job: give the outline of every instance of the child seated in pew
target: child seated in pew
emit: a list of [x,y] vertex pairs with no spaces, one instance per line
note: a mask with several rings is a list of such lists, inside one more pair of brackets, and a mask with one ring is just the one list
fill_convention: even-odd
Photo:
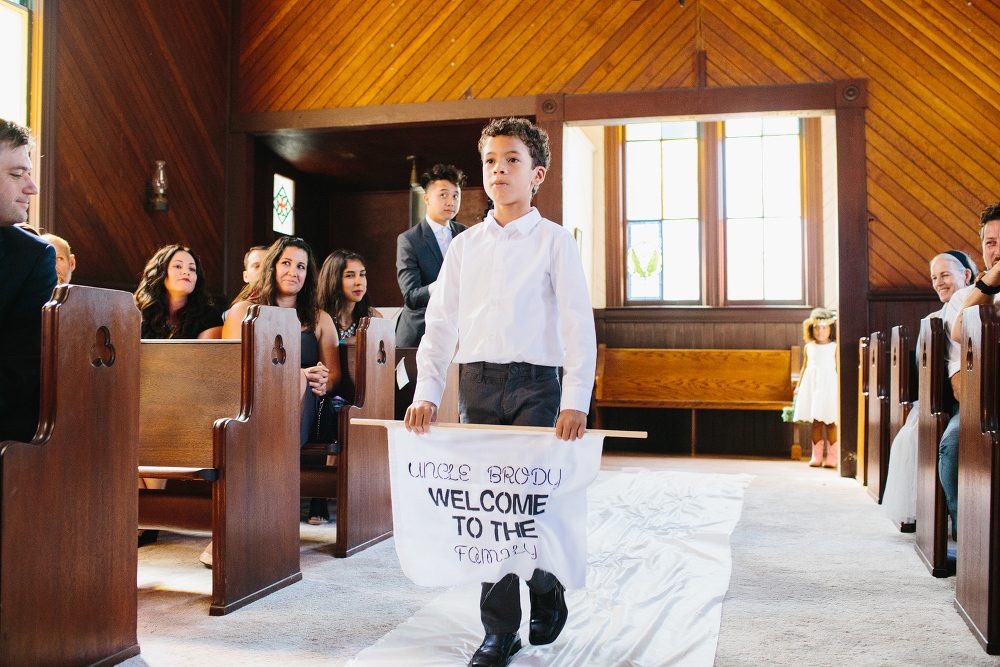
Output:
[[[916,522],[917,469],[917,448],[919,412],[918,402],[914,400],[904,425],[900,429],[891,444],[887,475],[881,508],[883,515],[899,526]],[[932,284],[943,305],[941,309],[927,316],[941,318],[952,295],[957,291],[970,284],[977,273],[976,265],[967,254],[956,250],[949,250],[934,257],[929,264]]]
[[[222,329],[222,319],[205,288],[200,261],[191,249],[177,244],[161,247],[146,264],[139,287],[134,294],[135,303],[141,314],[141,337],[149,339],[219,339]],[[164,489],[166,479],[139,479],[139,488]],[[138,547],[157,541],[158,530],[140,531]]]
[[[281,237],[268,250],[262,263],[261,273],[257,281],[247,284],[235,301],[223,328],[222,338],[240,339],[243,321],[249,307],[255,304],[295,308],[301,325],[302,417],[300,432],[300,446],[308,442],[320,419],[335,419],[333,408],[336,400],[320,401],[339,386],[341,376],[338,350],[339,337],[332,318],[319,307],[317,299],[317,269],[311,248],[303,239],[295,237]],[[315,524],[329,522],[329,514],[326,499],[312,499],[308,523]]]
[[319,279],[319,300],[320,308],[330,315],[336,325],[340,342],[348,343],[354,341],[357,327],[362,317],[383,317],[380,313],[372,307],[367,290],[367,280],[365,264],[361,255],[347,250],[341,249],[330,254],[323,263]]
[[[836,363],[836,316],[833,311],[817,308],[811,311],[810,317],[803,322],[804,336],[806,340],[804,364],[796,391],[794,422],[812,422],[812,454],[809,466],[836,468],[838,460],[838,445],[836,421],[838,413],[839,381]],[[827,449],[825,461],[823,455],[823,431],[826,427],[826,441]]]

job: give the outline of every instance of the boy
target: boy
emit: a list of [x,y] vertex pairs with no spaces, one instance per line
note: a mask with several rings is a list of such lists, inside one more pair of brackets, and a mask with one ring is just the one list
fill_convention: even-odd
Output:
[[420,178],[425,193],[426,215],[424,221],[397,237],[397,280],[404,298],[404,304],[396,328],[396,347],[417,347],[424,332],[425,311],[431,292],[436,289],[436,282],[448,248],[454,237],[466,230],[466,226],[454,221],[461,204],[461,189],[465,184],[465,174],[453,165],[437,164]]
[[[459,410],[462,423],[502,424],[556,427],[557,438],[573,441],[584,434],[594,377],[597,350],[594,322],[582,264],[573,235],[563,227],[541,217],[530,199],[544,179],[550,156],[546,133],[523,118],[494,119],[484,129],[479,143],[485,189],[495,206],[483,222],[453,240],[426,313],[426,331],[417,353],[418,379],[413,402],[404,416],[407,429],[425,434],[436,417],[450,361],[465,364],[459,387]],[[522,647],[518,632],[521,616],[518,576],[510,574],[495,583],[483,583],[480,607],[486,638],[469,663],[470,667],[502,667]],[[549,644],[558,636],[568,617],[561,583],[551,574],[537,569],[528,583],[531,595],[530,643]],[[557,366],[564,370],[561,393]]]

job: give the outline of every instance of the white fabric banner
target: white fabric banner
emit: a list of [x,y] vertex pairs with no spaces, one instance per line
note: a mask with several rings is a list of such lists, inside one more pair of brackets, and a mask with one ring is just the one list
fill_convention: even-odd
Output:
[[566,443],[550,433],[485,429],[432,428],[430,433],[418,436],[407,432],[401,423],[389,423],[388,432],[394,538],[403,573],[419,586],[442,586],[496,581],[509,572],[529,579],[536,567],[554,574],[566,588],[581,588],[586,582],[586,489],[600,471],[603,437],[602,433],[586,433],[581,440]]

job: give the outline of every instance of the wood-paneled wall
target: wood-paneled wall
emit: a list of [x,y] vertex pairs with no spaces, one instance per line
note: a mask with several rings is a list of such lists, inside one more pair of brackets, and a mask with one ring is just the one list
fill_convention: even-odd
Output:
[[238,112],[249,113],[557,93],[573,94],[646,90],[697,85],[697,50],[707,52],[705,82],[709,86],[757,85],[867,78],[869,105],[866,120],[870,284],[875,288],[926,288],[926,260],[947,247],[977,252],[978,213],[984,205],[1000,198],[1000,121],[1000,60],[994,38],[1000,28],[1000,7],[991,2],[910,3],[897,0],[689,0],[683,9],[675,0],[532,0],[504,5],[480,0],[454,0],[434,8],[419,0],[349,2],[261,0],[243,7]]
[[[54,179],[44,196],[54,197],[53,218],[41,221],[42,226],[68,239],[78,262],[73,282],[134,290],[147,259],[162,245],[175,242],[190,246],[200,255],[210,290],[221,290],[223,253],[224,171],[228,109],[229,2],[225,0],[182,0],[165,4],[143,0],[122,3],[79,2],[58,1],[58,20],[55,26],[55,136],[48,138],[48,159],[56,161]],[[149,213],[144,209],[146,181],[151,180],[155,160],[167,161],[169,212]]]

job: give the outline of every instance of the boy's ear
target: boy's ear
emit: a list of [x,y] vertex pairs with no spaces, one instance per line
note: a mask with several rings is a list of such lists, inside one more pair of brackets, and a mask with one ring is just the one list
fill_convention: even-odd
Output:
[[538,186],[544,181],[546,173],[546,168],[542,166],[534,167],[534,175],[531,182],[533,186]]

